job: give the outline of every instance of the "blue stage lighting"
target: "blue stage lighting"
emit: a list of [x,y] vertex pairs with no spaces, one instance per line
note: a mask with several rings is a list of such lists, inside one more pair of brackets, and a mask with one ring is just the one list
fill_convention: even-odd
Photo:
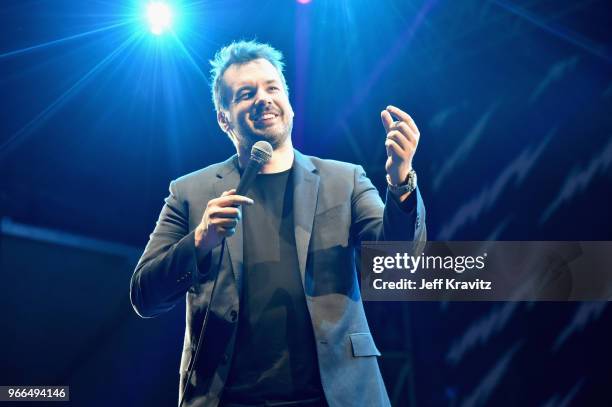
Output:
[[151,32],[156,35],[160,35],[170,30],[172,25],[173,15],[171,8],[167,3],[160,1],[152,2],[147,5],[147,18],[150,29]]

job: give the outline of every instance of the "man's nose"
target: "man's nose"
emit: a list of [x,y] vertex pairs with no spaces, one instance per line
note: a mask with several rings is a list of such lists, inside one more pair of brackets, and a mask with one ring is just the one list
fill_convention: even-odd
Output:
[[255,99],[255,104],[258,106],[265,106],[272,103],[271,97],[270,97],[269,93],[265,91],[260,89],[259,91],[258,89]]

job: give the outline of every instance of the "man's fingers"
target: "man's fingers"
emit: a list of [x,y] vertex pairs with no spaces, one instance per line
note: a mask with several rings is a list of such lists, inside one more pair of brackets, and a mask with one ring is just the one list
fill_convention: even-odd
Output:
[[223,227],[220,227],[218,231],[218,234],[222,236],[227,237],[234,235],[236,230],[235,227],[231,227],[227,228]]
[[395,154],[397,156],[401,156],[403,152],[402,148],[400,147],[398,143],[391,139],[387,138],[385,142],[386,152],[387,150],[387,155],[390,156],[391,154]]
[[215,199],[211,201],[220,206],[230,206],[249,205],[253,204],[253,200],[245,196],[239,195],[235,195],[236,189],[231,189],[227,191],[224,191],[220,197]]
[[400,121],[402,121],[408,124],[412,130],[416,132],[417,133],[419,133],[418,126],[417,128],[416,124],[410,115],[402,110],[394,106],[390,105],[386,109],[389,113],[395,117]]
[[396,142],[400,148],[404,151],[408,151],[412,148],[413,144],[413,142],[398,130],[391,130],[387,135],[387,140],[392,140]]
[[239,195],[227,194],[229,195],[222,196],[214,200],[216,205],[224,207],[231,206],[247,205],[251,205],[255,202],[252,199],[245,196]]
[[212,220],[211,219],[211,224],[218,228],[234,228],[236,227],[238,222],[236,218],[216,218]]
[[225,207],[215,206],[209,212],[210,217],[229,218],[235,218],[240,219],[240,210],[234,206]]
[[387,136],[395,130],[400,132],[403,137],[401,138],[406,138],[411,144],[415,146],[418,144],[419,134],[414,132],[410,126],[404,122],[395,122],[391,129],[391,132]]
[[391,115],[402,121],[406,121],[407,122],[412,121],[412,118],[405,112],[397,107],[390,105],[389,104],[386,109]]
[[381,117],[382,123],[385,129],[385,132],[389,132],[390,128],[393,123],[393,119],[390,114],[387,110],[383,110],[381,113]]

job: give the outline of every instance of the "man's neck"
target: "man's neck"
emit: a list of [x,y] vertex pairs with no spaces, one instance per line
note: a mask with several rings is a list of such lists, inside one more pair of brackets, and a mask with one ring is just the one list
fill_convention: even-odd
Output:
[[[268,162],[261,169],[260,173],[267,174],[276,173],[288,170],[292,167],[294,158],[294,151],[290,137],[289,136],[282,145],[273,150],[272,156]],[[246,168],[250,157],[250,145],[247,149],[239,148],[238,153],[239,162],[241,168]]]

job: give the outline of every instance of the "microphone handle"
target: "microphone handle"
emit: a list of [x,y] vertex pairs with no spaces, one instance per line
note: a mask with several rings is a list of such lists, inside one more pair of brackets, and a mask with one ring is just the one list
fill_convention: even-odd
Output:
[[244,195],[248,190],[252,184],[256,176],[261,168],[263,164],[255,160],[250,159],[237,187],[236,192],[237,195]]

